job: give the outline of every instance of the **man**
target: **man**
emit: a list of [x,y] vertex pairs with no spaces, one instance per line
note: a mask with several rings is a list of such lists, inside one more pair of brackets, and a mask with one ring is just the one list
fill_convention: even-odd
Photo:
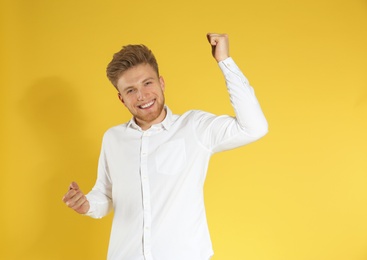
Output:
[[108,254],[108,259],[115,260],[209,260],[213,254],[205,213],[203,193],[203,187],[210,156],[217,152],[235,148],[257,140],[267,133],[267,123],[252,89],[247,80],[229,55],[229,43],[227,34],[208,34],[207,38],[212,48],[212,53],[224,75],[230,97],[236,116],[217,116],[201,111],[189,111],[180,116],[173,114],[165,104],[164,96],[165,82],[159,74],[157,62],[149,49],[142,45],[128,45],[115,55],[107,68],[107,76],[118,91],[118,97],[134,117],[129,122],[109,129],[104,135],[99,162],[96,184],[86,196],[82,193],[77,184],[73,182],[63,200],[69,207],[80,213],[99,219],[114,209],[114,214]]

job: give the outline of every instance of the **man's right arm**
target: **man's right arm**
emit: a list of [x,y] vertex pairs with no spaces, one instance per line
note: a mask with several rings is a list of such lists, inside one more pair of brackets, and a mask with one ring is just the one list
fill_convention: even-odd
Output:
[[78,185],[74,181],[70,186],[68,191],[63,198],[64,203],[68,206],[76,211],[77,213],[82,214],[89,216],[93,218],[101,218],[107,215],[112,209],[112,184],[109,175],[109,171],[108,162],[104,147],[105,145],[103,141],[98,166],[98,174],[96,182],[94,186],[90,192],[86,195],[80,190]]

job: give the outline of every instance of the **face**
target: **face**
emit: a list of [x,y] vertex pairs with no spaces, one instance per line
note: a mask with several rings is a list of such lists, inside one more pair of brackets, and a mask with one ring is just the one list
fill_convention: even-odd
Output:
[[124,72],[117,82],[118,94],[119,98],[134,117],[137,124],[144,130],[148,129],[151,125],[156,124],[164,120],[166,113],[164,106],[164,90],[165,86],[163,78],[158,76],[150,64],[140,64],[133,67]]

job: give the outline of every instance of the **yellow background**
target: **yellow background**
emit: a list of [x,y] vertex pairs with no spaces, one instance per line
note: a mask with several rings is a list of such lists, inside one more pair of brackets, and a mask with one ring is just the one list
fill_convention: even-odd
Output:
[[131,43],[144,43],[154,51],[166,82],[166,102],[176,114],[191,109],[200,109],[219,114],[232,114],[222,75],[211,55],[205,34],[209,32],[226,32],[230,35],[231,54],[250,80],[269,122],[269,135],[254,144],[213,156],[205,188],[207,212],[215,253],[213,260],[367,260],[367,4],[365,0],[254,1],[232,0],[140,1],[0,0],[1,60],[0,94],[1,126],[0,259],[11,260],[105,259],[112,216],[99,221],[77,215],[60,201],[70,182],[76,180],[85,192],[94,184],[101,139],[105,129],[130,119],[128,112],[118,101],[116,92],[105,77],[105,69],[113,54],[123,45]]

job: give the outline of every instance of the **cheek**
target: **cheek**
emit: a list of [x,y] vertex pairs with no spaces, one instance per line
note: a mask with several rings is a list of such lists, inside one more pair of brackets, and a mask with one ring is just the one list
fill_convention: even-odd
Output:
[[127,105],[124,99],[122,98],[118,99],[120,100],[122,104],[126,107]]
[[164,98],[164,90],[161,90],[159,95],[160,95],[163,100]]
[[121,101],[124,105],[125,107],[129,108],[133,108],[134,106],[134,102],[132,102],[131,98],[128,98],[126,97],[121,100]]

